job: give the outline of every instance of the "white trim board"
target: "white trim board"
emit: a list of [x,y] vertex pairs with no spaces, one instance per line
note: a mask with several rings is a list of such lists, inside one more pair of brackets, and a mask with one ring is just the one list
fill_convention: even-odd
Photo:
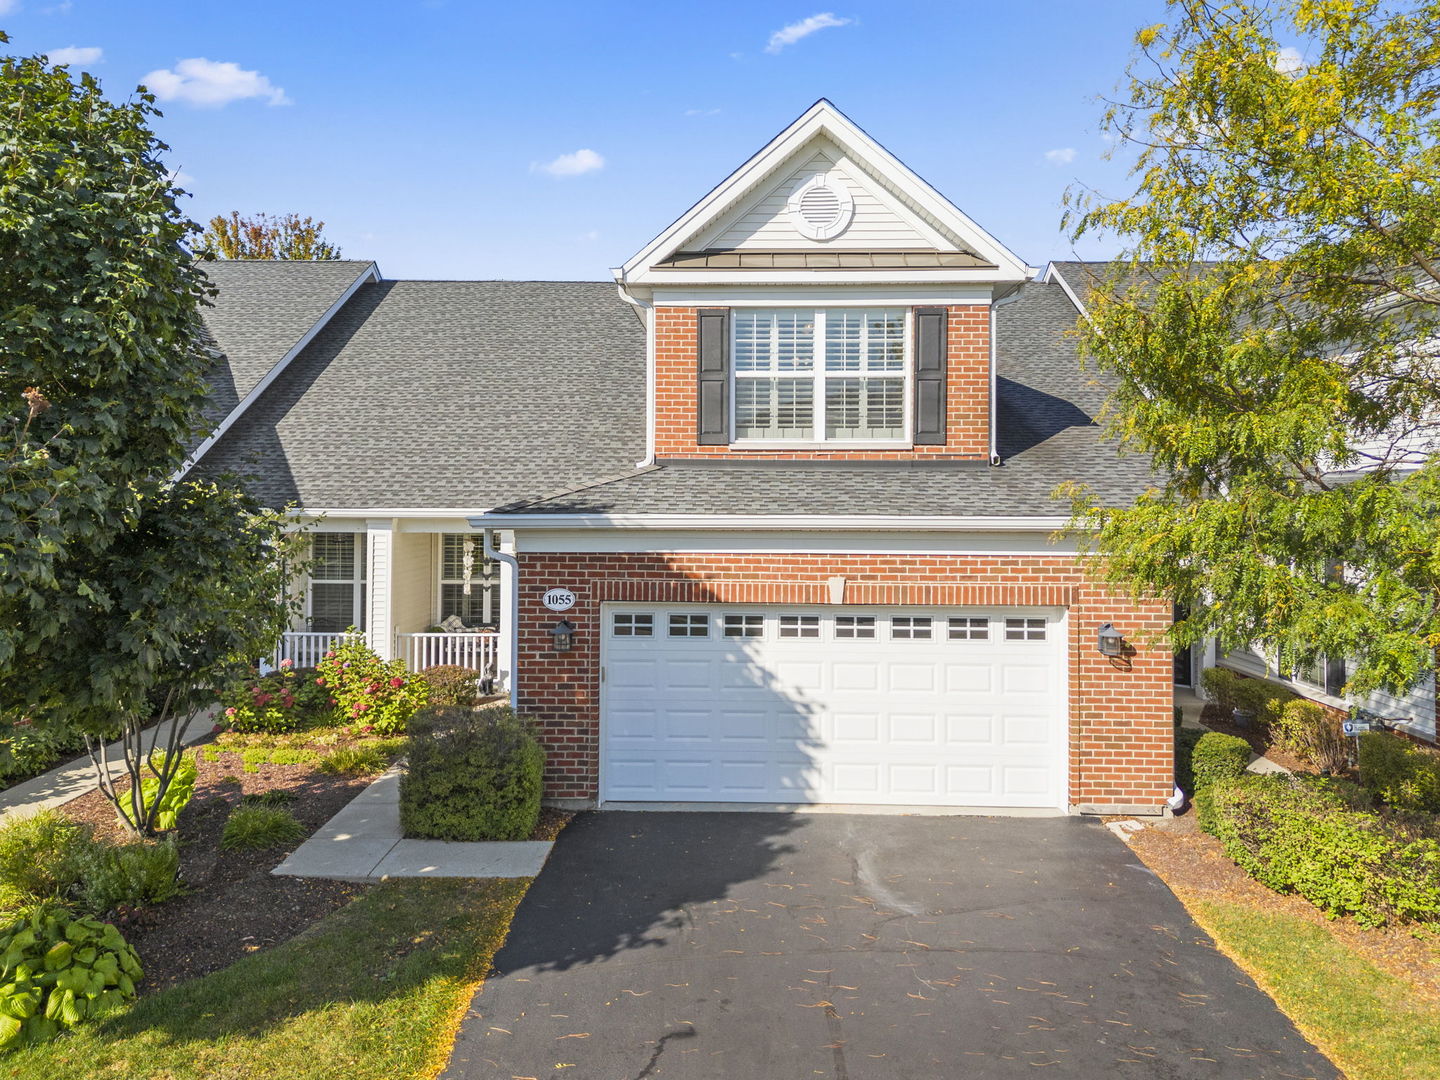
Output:
[[471,528],[549,529],[723,529],[732,531],[769,530],[827,531],[832,530],[1042,532],[1049,533],[1066,527],[1071,519],[1065,516],[1012,517],[1008,516],[976,517],[911,515],[755,515],[655,514],[608,515],[600,514],[562,514],[483,513],[467,518]]
[[216,427],[212,433],[194,450],[174,476],[174,480],[182,480],[201,458],[234,424],[331,320],[363,284],[381,281],[377,263],[371,261],[341,295],[274,365]]
[[899,555],[1075,556],[1079,550],[1073,538],[1053,543],[1049,534],[1030,532],[927,532],[887,534],[882,538],[869,531],[791,532],[743,532],[632,530],[599,531],[591,530],[522,532],[517,535],[517,553],[550,553],[593,552],[665,554],[694,553],[717,554],[861,554],[882,556]]

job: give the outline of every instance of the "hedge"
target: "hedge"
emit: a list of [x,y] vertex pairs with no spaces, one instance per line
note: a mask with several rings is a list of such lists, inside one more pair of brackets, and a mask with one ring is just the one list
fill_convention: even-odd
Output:
[[528,839],[539,819],[544,753],[531,724],[504,705],[477,710],[439,705],[420,710],[411,718],[406,749],[409,765],[400,782],[400,818],[404,836],[459,841]]
[[1372,812],[1367,794],[1356,785],[1333,779],[1251,775],[1216,782],[1209,791],[1217,836],[1229,857],[1255,879],[1277,891],[1298,893],[1332,917],[1351,914],[1362,927],[1377,927],[1393,922],[1432,923],[1440,920],[1440,843],[1426,830]]
[[430,686],[429,700],[430,705],[443,706],[476,707],[480,701],[480,673],[472,669],[456,665],[436,665],[420,671],[420,678]]
[[1255,712],[1257,726],[1267,727],[1278,720],[1284,707],[1298,696],[1291,691],[1261,679],[1250,678],[1219,667],[1203,670],[1201,677],[1202,690],[1223,715],[1224,721],[1231,721],[1234,709],[1238,708]]
[[1217,732],[1206,732],[1197,740],[1191,753],[1190,762],[1193,789],[1190,793],[1196,811],[1197,823],[1202,830],[1213,833],[1215,825],[1211,789],[1216,783],[1244,776],[1251,757],[1250,745],[1241,738]]
[[1377,731],[1362,734],[1359,739],[1359,766],[1360,782],[1371,795],[1397,810],[1415,813],[1440,813],[1440,755],[1410,743],[1398,735]]

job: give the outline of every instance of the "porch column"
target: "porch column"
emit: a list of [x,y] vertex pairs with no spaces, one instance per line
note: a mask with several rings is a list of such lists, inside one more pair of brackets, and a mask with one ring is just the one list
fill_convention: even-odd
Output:
[[383,660],[395,659],[396,652],[393,593],[396,521],[389,519],[368,519],[366,523],[367,576],[366,589],[367,640],[371,649]]

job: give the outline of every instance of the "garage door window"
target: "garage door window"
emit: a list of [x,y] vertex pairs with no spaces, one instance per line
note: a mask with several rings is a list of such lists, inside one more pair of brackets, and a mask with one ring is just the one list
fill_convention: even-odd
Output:
[[894,616],[892,620],[892,639],[905,639],[928,640],[932,638],[932,619],[927,616]]
[[989,620],[984,617],[951,617],[948,621],[948,636],[950,640],[989,640]]
[[612,629],[613,635],[617,637],[650,637],[653,633],[653,615],[647,614],[616,613],[613,618]]
[[704,614],[670,614],[669,619],[669,636],[676,637],[704,638],[709,636],[709,616]]
[[846,616],[842,615],[835,618],[835,638],[840,639],[872,639],[876,637],[876,620],[874,616]]
[[763,636],[764,624],[764,616],[760,614],[727,614],[724,618],[724,636],[731,638],[757,638]]
[[1006,618],[1005,623],[1005,640],[1046,641],[1046,628],[1047,624],[1045,618]]
[[780,638],[820,638],[820,620],[818,615],[781,615],[780,620]]

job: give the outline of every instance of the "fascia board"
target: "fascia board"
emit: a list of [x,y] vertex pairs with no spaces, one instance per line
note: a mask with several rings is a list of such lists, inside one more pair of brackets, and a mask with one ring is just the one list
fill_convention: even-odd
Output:
[[556,529],[694,529],[759,530],[879,530],[928,531],[973,530],[1019,532],[1050,532],[1067,527],[1071,518],[1062,516],[1011,517],[1007,516],[971,517],[920,515],[820,515],[564,514],[484,513],[467,518],[472,528]]

